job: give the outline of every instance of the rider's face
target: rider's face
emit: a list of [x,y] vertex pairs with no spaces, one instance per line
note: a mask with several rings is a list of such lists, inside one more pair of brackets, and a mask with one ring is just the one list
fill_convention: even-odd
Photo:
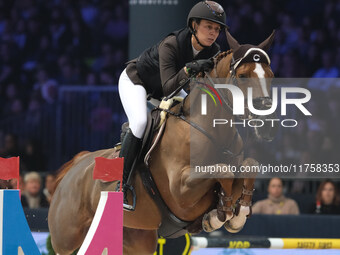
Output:
[[211,46],[216,40],[219,34],[221,28],[220,25],[211,21],[205,20],[201,20],[199,26],[196,22],[194,25],[196,29],[196,35],[201,44],[202,44],[205,46]]

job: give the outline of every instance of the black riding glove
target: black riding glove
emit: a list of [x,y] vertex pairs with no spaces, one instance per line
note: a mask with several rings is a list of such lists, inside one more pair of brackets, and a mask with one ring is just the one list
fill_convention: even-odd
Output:
[[214,66],[214,62],[213,59],[209,58],[211,59],[207,59],[197,60],[193,61],[186,64],[187,71],[189,75],[189,76],[193,76],[198,74],[198,73],[211,70]]

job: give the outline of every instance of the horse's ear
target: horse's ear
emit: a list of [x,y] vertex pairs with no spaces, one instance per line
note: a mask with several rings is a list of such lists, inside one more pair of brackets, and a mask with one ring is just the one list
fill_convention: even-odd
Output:
[[240,45],[237,41],[229,32],[227,28],[225,28],[225,30],[227,41],[230,47],[233,51],[237,50],[240,46]]
[[275,31],[274,29],[273,31],[269,37],[264,41],[257,46],[265,51],[268,51],[274,39]]

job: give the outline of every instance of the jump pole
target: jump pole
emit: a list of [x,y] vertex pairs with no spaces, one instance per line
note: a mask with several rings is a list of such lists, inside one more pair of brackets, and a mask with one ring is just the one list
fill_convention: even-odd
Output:
[[202,248],[238,248],[236,249],[245,248],[259,248],[282,249],[340,249],[340,239],[329,239],[319,238],[321,239],[313,238],[265,238],[261,237],[247,238],[235,238],[225,237],[191,237],[191,241],[193,249],[196,250]]

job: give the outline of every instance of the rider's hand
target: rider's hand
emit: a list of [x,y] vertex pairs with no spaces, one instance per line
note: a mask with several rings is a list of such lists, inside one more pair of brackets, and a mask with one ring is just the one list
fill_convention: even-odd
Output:
[[187,63],[186,66],[186,70],[189,76],[197,75],[198,73],[211,70],[214,66],[214,62],[212,58],[208,59],[196,60],[195,61]]

